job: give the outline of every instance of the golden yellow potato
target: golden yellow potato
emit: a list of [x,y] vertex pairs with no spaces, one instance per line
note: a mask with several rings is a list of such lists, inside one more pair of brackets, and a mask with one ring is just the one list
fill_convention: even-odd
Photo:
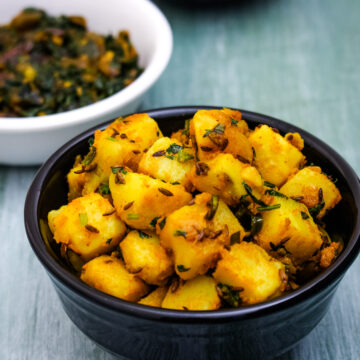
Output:
[[118,258],[106,255],[102,255],[90,261],[83,266],[81,274],[81,280],[87,284],[101,291],[124,300],[136,302],[149,291],[148,285],[135,275],[131,274],[126,270],[122,260],[118,259]]
[[222,258],[218,263],[215,271],[213,275],[217,282],[231,286],[236,290],[240,291],[239,295],[243,304],[254,304],[266,300],[278,292],[282,286],[285,272],[285,266],[280,262],[268,255],[264,249],[253,243],[241,242],[240,244],[236,244],[231,247],[230,251],[224,250],[222,253]]
[[262,228],[259,233],[255,237],[259,245],[268,251],[277,251],[283,248],[296,263],[301,263],[311,258],[314,253],[319,249],[322,243],[321,234],[318,228],[314,222],[306,206],[303,204],[289,198],[285,198],[277,196],[273,196],[270,205],[276,205],[281,206],[276,209],[262,212],[263,222]]
[[126,230],[126,226],[117,216],[114,209],[107,199],[96,193],[77,198],[68,204],[62,207],[58,210],[51,211],[48,215],[49,226],[53,231],[55,241],[63,244],[78,254],[85,260],[91,259],[99,255],[110,251],[117,246],[124,235]]
[[113,200],[117,213],[124,222],[136,229],[154,229],[151,222],[156,218],[163,217],[186,204],[192,199],[192,195],[186,191],[182,185],[174,185],[165,183],[158,179],[154,179],[144,174],[132,173],[119,169],[116,174],[111,174],[109,181],[109,185]]
[[233,110],[226,109],[222,110],[200,110],[196,112],[190,124],[190,134],[195,136],[198,149],[198,156],[201,161],[210,159],[216,154],[220,152],[233,154],[234,157],[246,163],[251,163],[253,158],[253,151],[246,135],[248,130],[247,125],[241,118],[241,113]]
[[157,140],[143,156],[139,164],[138,171],[158,179],[163,180],[169,183],[178,183],[188,188],[190,184],[187,174],[194,163],[194,149],[186,147],[184,148],[178,140],[167,138],[169,137],[164,137]]
[[150,294],[138,301],[139,304],[156,307],[161,307],[161,305],[166,294],[168,290],[168,287],[162,287],[160,286],[150,293]]
[[156,285],[161,285],[165,283],[167,278],[172,275],[174,271],[173,266],[173,262],[165,250],[160,244],[160,240],[156,234],[148,232],[136,231],[134,230],[129,232],[120,245],[121,251],[125,262],[126,268],[129,272],[135,274],[149,284]]
[[[164,227],[160,231],[160,239],[163,246],[173,252],[176,272],[182,279],[187,280],[206,273],[210,268],[215,266],[217,261],[224,246],[230,244],[229,229],[226,223],[220,222],[221,216],[225,219],[230,217],[228,213],[224,214],[226,205],[222,203],[221,208],[223,214],[215,221],[214,219],[218,210],[213,214],[210,204],[212,200],[212,195],[205,193],[197,196],[194,204],[185,206],[175,211],[168,216]],[[231,229],[244,233],[240,223],[237,228],[233,224]],[[235,220],[231,219],[235,225]]]
[[250,134],[249,139],[250,143],[255,151],[254,163],[263,178],[277,186],[281,186],[287,179],[293,170],[298,168],[305,162],[305,157],[298,149],[267,125],[260,125]]
[[317,215],[315,210],[315,215],[320,219],[325,215],[326,211],[331,209],[342,199],[339,191],[335,185],[326,175],[322,174],[320,167],[310,166],[302,169],[288,179],[288,181],[281,187],[280,191],[289,197],[297,199],[304,204],[310,209],[316,210],[315,206],[320,210]]
[[181,310],[203,311],[208,310],[217,310],[221,305],[221,301],[217,293],[215,280],[208,276],[199,276],[191,280],[184,282],[177,279],[171,285],[162,303],[162,308]]
[[156,122],[146,114],[136,114],[123,118],[119,118],[112,122],[104,131],[96,130],[94,134],[94,141],[87,156],[81,161],[78,159],[68,176],[69,188],[69,200],[77,197],[80,191],[83,196],[95,191],[102,184],[107,184],[112,166],[125,166],[137,171],[138,164],[142,156],[156,140],[163,136]]
[[218,154],[213,159],[196,163],[191,170],[189,174],[190,180],[197,190],[218,195],[229,205],[233,205],[237,204],[242,196],[247,194],[247,193],[244,187],[244,182],[251,187],[255,196],[260,197],[263,186],[263,181],[257,169],[236,159],[230,154]]

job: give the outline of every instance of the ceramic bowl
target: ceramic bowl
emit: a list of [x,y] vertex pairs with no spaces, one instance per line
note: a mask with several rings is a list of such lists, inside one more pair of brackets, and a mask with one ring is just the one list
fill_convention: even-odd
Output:
[[[335,233],[342,236],[345,245],[342,253],[330,267],[292,293],[266,302],[241,308],[202,312],[198,311],[178,311],[144,306],[124,301],[101,292],[83,283],[68,270],[56,253],[51,253],[46,245],[48,229],[46,223],[48,211],[59,207],[67,202],[66,174],[72,166],[76,154],[85,154],[88,149],[87,139],[94,133],[94,128],[74,138],[52,155],[38,172],[28,192],[25,207],[25,222],[27,234],[32,248],[52,280],[66,313],[78,328],[106,350],[133,359],[243,359],[265,359],[272,358],[288,350],[310,332],[324,316],[340,281],[358,254],[360,246],[360,183],[355,173],[345,160],[326,144],[312,135],[292,125],[264,115],[242,111],[243,117],[252,129],[261,122],[278,129],[281,133],[299,132],[305,140],[304,153],[309,161],[321,166],[324,172],[338,179],[337,185],[344,199],[327,216],[327,230],[332,237]],[[180,107],[148,111],[149,115],[157,121],[164,135],[183,127],[184,120],[190,118],[201,107]],[[110,123],[105,123],[99,128],[103,129]]]
[[147,0],[104,0],[100,2],[83,0],[63,0],[59,1],[37,0],[0,1],[0,24],[8,23],[12,18],[24,8],[29,6],[43,9],[52,15],[83,15],[87,21],[89,29],[102,34],[112,33],[116,35],[119,30],[129,30],[131,39],[139,55],[139,64],[146,69],[132,84],[115,94],[99,102],[70,111],[38,117],[14,118],[0,118],[0,164],[25,165],[40,164],[56,149],[77,134],[95,125],[124,114],[136,111],[140,104],[142,97],[158,79],[165,69],[171,56],[172,48],[172,32],[167,20],[157,7],[151,2]]

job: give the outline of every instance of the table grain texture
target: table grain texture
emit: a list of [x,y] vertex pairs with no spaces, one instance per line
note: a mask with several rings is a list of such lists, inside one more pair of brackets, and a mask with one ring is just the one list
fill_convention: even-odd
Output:
[[[241,108],[271,115],[306,129],[332,146],[360,173],[360,154],[359,147],[360,129],[359,108],[360,86],[360,0],[297,0],[239,1],[216,7],[203,6],[197,8],[181,5],[182,1],[155,1],[168,18],[174,32],[174,52],[168,68],[160,80],[145,97],[140,110],[177,105],[218,105]],[[26,239],[23,222],[23,206],[27,190],[37,169],[33,167],[0,167],[0,360],[68,360],[106,360],[115,358],[98,347],[82,334],[67,317],[44,270],[33,253]],[[329,312],[313,332],[292,350],[277,360],[360,359],[360,259],[356,260],[340,285]]]

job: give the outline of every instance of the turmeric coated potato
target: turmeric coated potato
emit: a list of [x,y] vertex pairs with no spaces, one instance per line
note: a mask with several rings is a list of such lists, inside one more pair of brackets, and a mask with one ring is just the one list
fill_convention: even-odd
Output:
[[246,123],[241,118],[241,113],[237,111],[226,109],[221,110],[200,110],[196,112],[190,124],[190,134],[194,136],[197,144],[198,152],[198,156],[201,161],[210,159],[218,153],[230,153],[236,158],[247,163],[252,163],[253,157],[253,151],[250,143],[247,137],[248,128]]
[[293,170],[297,169],[305,162],[305,156],[293,145],[273,129],[266,125],[260,125],[250,134],[249,139],[251,145],[255,151],[254,163],[261,175],[265,180],[274,184],[277,186],[281,186],[287,179]]
[[264,301],[280,291],[284,281],[286,281],[285,266],[280,262],[268,255],[264,249],[253,243],[242,242],[242,243],[233,245],[229,251],[226,250],[222,251],[222,258],[218,263],[215,271],[213,275],[217,282],[230,286],[236,291],[238,291],[242,302],[249,305]]
[[135,275],[131,274],[126,270],[122,260],[112,256],[102,255],[85,264],[82,269],[81,276],[81,280],[87,284],[101,291],[124,300],[127,300],[132,302],[136,302],[149,291],[148,285]]
[[190,147],[183,147],[179,141],[165,137],[164,137],[157,140],[143,156],[140,162],[138,170],[139,172],[170,183],[182,185],[189,189],[190,183],[187,174],[194,163],[194,150]]
[[213,159],[196,163],[192,168],[189,175],[190,180],[197,190],[218,195],[229,205],[233,205],[237,204],[242,196],[247,194],[247,193],[244,187],[244,182],[252,188],[254,195],[260,197],[263,185],[263,181],[257,169],[236,159],[230,154],[218,154]]
[[322,242],[321,234],[305,205],[292,199],[277,196],[273,196],[269,204],[279,206],[279,208],[269,211],[262,212],[263,222],[262,229],[255,237],[259,245],[268,251],[284,251],[297,263],[302,263],[311,258],[316,251],[320,249]]
[[341,196],[339,191],[335,185],[326,175],[322,173],[321,168],[314,166],[310,166],[302,169],[288,179],[288,181],[281,187],[280,191],[289,197],[299,199],[299,201],[305,204],[318,219],[322,218],[328,210],[332,209],[341,199]]
[[166,294],[168,290],[168,287],[163,286],[159,286],[153,291],[145,297],[138,301],[139,304],[156,307],[161,307],[161,305]]
[[86,261],[102,254],[110,251],[119,244],[124,235],[126,230],[126,226],[117,216],[114,209],[109,202],[109,201],[98,194],[93,193],[82,197],[78,198],[58,210],[51,211],[48,216],[50,227],[53,231],[55,241],[62,244],[79,255]]
[[122,220],[128,225],[136,229],[154,229],[153,220],[156,218],[162,217],[181,207],[190,201],[192,197],[191,193],[186,192],[183,186],[165,183],[158,179],[154,179],[146,175],[137,173],[127,172],[119,168],[116,174],[111,174],[109,181],[109,185],[116,211]]
[[125,263],[126,269],[131,273],[135,274],[149,284],[156,285],[161,285],[165,283],[168,277],[172,275],[174,271],[172,260],[161,245],[158,236],[154,233],[138,231],[132,230],[134,231],[129,232],[120,245],[121,250]]
[[195,278],[184,282],[176,280],[171,285],[162,303],[163,308],[179,310],[191,310],[195,311],[214,310],[218,309],[221,305],[221,301],[217,293],[215,280],[208,276],[199,276]]
[[[205,193],[197,196],[193,205],[187,205],[175,211],[166,218],[165,226],[160,231],[160,239],[163,246],[173,252],[176,272],[180,278],[187,280],[206,273],[210,268],[215,266],[224,245],[230,245],[229,228],[226,223],[218,221],[214,222],[219,205],[213,208],[212,200],[214,200],[210,194]],[[232,231],[239,231],[242,235],[244,231],[239,223],[237,228]],[[227,207],[223,203],[222,207]],[[227,210],[223,208],[223,212]],[[227,215],[219,215],[224,217]]]

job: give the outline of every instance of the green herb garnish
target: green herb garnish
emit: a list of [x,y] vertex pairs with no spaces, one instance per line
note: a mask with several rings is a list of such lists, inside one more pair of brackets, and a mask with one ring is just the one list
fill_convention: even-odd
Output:
[[82,162],[82,164],[86,165],[90,165],[91,163],[94,159],[96,155],[96,147],[91,145],[89,153],[86,155]]
[[265,191],[265,195],[266,194],[279,197],[283,198],[287,198],[287,196],[275,190],[271,189],[272,190],[268,189]]
[[271,188],[275,188],[277,186],[267,181],[264,181],[264,185],[267,187]]
[[137,220],[139,219],[139,215],[137,214],[127,214],[127,219],[132,220]]
[[252,188],[244,182],[242,183],[248,196],[257,204],[262,206],[265,207],[267,206],[264,202],[258,199],[254,196],[252,192]]
[[88,140],[89,147],[92,147],[94,143],[94,137],[90,137]]
[[181,152],[180,150],[177,156],[177,160],[181,163],[183,163],[190,160],[194,159],[194,156],[186,152],[182,149]]
[[115,174],[120,171],[122,174],[126,175],[127,173],[126,169],[125,171],[124,168],[121,166],[113,166],[112,168],[111,166],[112,173]]
[[262,206],[257,208],[258,211],[269,211],[273,210],[278,209],[281,207],[281,204],[273,204],[275,205],[270,205]]
[[217,210],[219,202],[219,196],[215,195],[212,195],[211,200],[209,205],[210,207],[209,211],[206,213],[205,218],[207,220],[211,220],[214,216]]
[[313,207],[309,209],[309,212],[313,218],[316,218],[324,207],[325,206],[325,202],[323,200],[322,202]]
[[306,213],[302,211],[301,212],[302,219],[306,220],[309,219],[309,215]]
[[99,191],[101,194],[102,195],[106,195],[110,194],[110,190],[109,185],[105,184],[99,186]]
[[159,222],[159,226],[161,230],[163,229],[166,223],[166,217],[165,217]]
[[224,134],[225,129],[225,125],[220,123],[219,123],[212,129],[206,129],[206,131],[203,137],[206,137],[210,135],[211,133]]
[[241,301],[240,296],[240,292],[244,290],[242,288],[238,289],[235,289],[231,286],[226,284],[218,283],[217,288],[218,288],[221,295],[221,297],[226,303],[232,307],[237,307],[240,305]]
[[151,220],[150,225],[150,226],[155,227],[157,223],[158,219],[160,219],[160,217],[155,217]]
[[82,226],[86,226],[88,223],[88,217],[86,213],[79,213],[79,219],[80,223]]
[[185,266],[180,264],[181,265],[177,265],[177,270],[180,272],[186,272],[190,270],[190,268],[186,268]]
[[110,244],[112,240],[112,238],[109,238],[106,242],[106,244],[110,245]]
[[144,239],[145,238],[150,238],[151,236],[146,233],[139,230],[138,231],[140,238]]
[[233,245],[237,243],[240,243],[240,231],[238,231],[234,233],[230,236],[230,244]]
[[174,233],[173,235],[176,236],[181,236],[185,238],[186,238],[186,232],[185,232],[181,230],[177,229]]
[[238,121],[232,118],[231,121],[231,125],[237,126],[238,122]]
[[182,150],[183,147],[182,146],[175,143],[172,143],[166,150],[166,152],[170,154],[173,153],[171,154],[176,154],[181,150]]

